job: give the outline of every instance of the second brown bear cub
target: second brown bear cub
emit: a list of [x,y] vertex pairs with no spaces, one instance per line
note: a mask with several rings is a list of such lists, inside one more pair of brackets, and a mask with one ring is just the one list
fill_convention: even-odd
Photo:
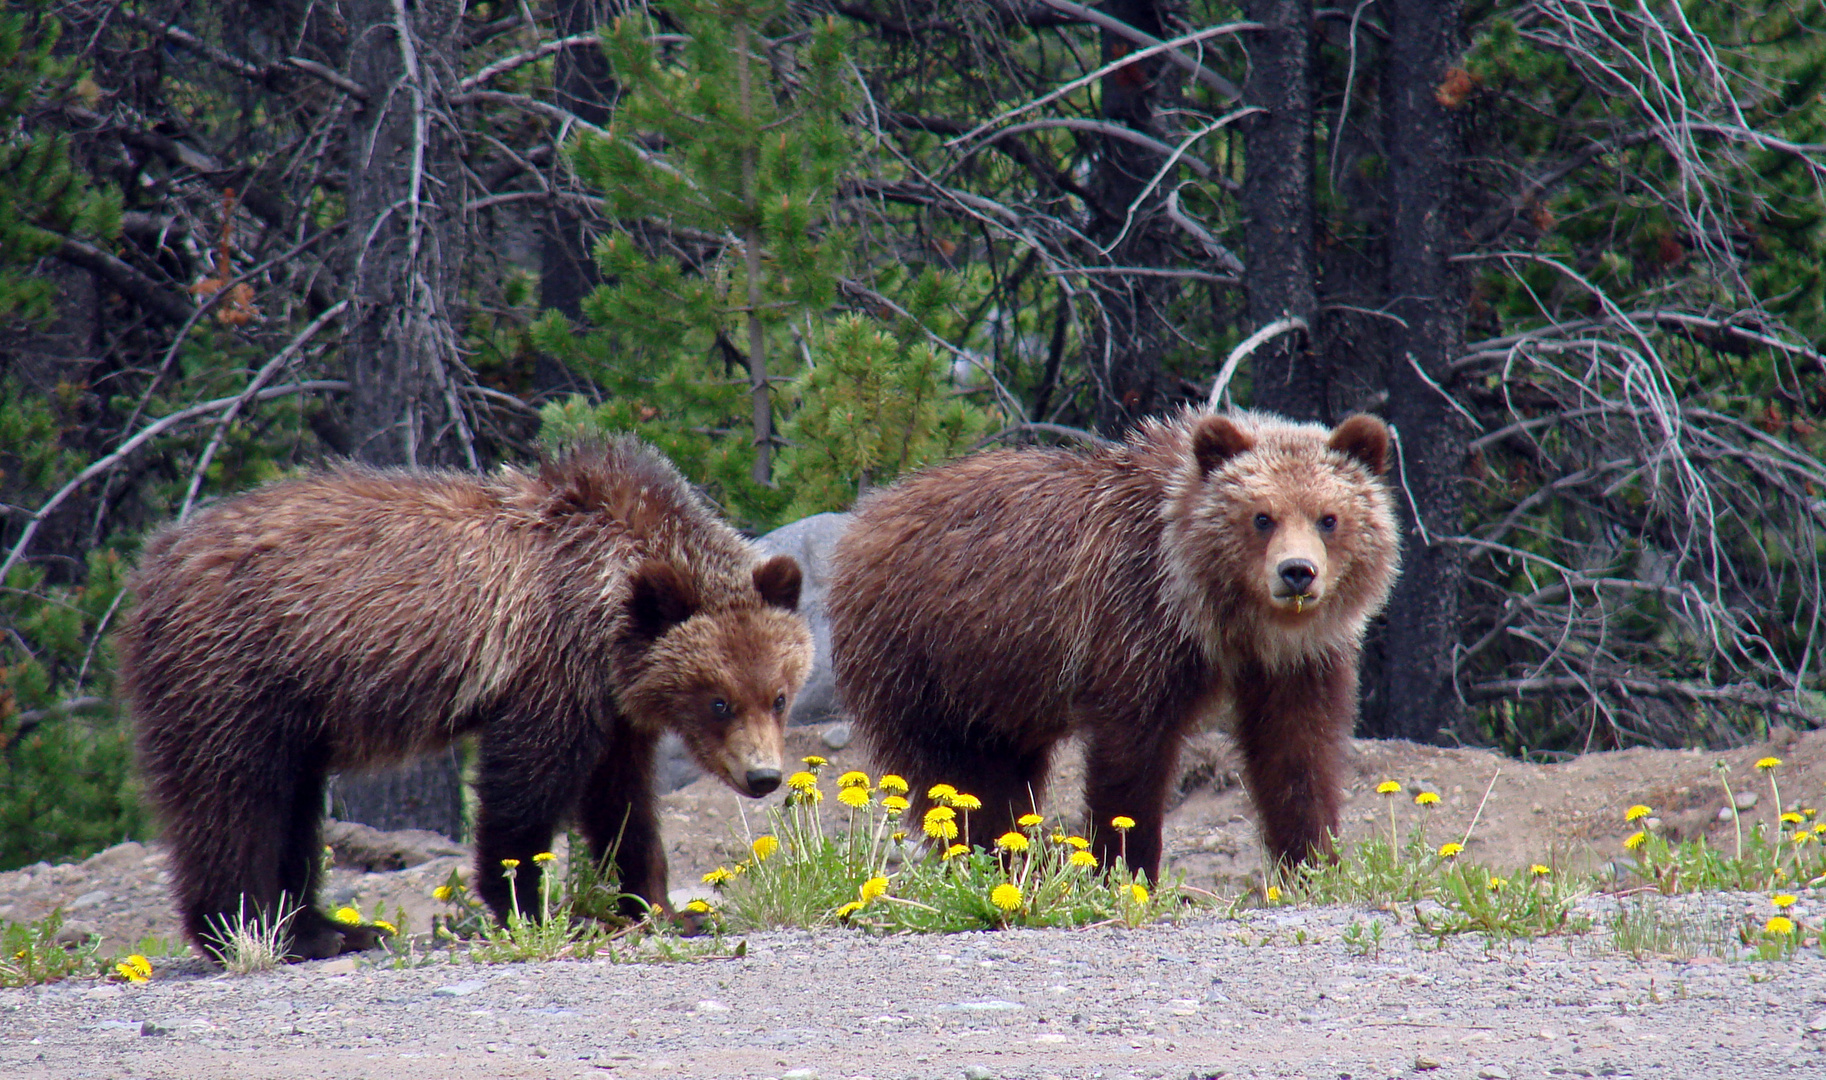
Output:
[[[1340,750],[1356,719],[1359,646],[1367,623],[1384,605],[1398,567],[1398,533],[1387,483],[1388,428],[1374,416],[1353,416],[1332,430],[1249,412],[1218,414],[1189,409],[1171,420],[1147,422],[1122,443],[1090,451],[1016,450],[985,453],[932,469],[864,501],[836,552],[829,604],[838,691],[884,768],[901,773],[920,790],[941,780],[982,799],[984,809],[969,815],[970,842],[985,845],[1038,803],[1055,744],[1075,732],[1086,739],[1086,802],[1100,862],[1106,866],[1124,850],[1132,870],[1158,876],[1163,810],[1183,738],[1210,716],[1226,717],[1240,748],[1267,847],[1283,863],[1330,855],[1338,821]],[[1135,820],[1125,838],[1110,827],[1117,815]]]
[[511,908],[501,861],[516,858],[520,905],[536,905],[540,869],[534,861],[563,819],[575,819],[595,855],[614,854],[623,889],[656,905],[666,902],[666,867],[651,776],[656,739],[675,731],[705,769],[745,795],[762,796],[780,785],[786,712],[809,672],[814,644],[797,608],[801,568],[784,555],[766,560],[716,516],[666,459],[633,439],[579,449],[533,473],[507,469],[490,476],[350,468],[272,485],[215,506],[150,540],[133,584],[138,601],[119,637],[124,688],[137,724],[147,794],[163,819],[175,897],[193,942],[220,956],[228,930],[244,919],[284,925],[289,956],[310,959],[374,944],[374,930],[337,924],[316,907],[324,785],[328,773],[383,765],[477,736],[477,889],[499,918]]

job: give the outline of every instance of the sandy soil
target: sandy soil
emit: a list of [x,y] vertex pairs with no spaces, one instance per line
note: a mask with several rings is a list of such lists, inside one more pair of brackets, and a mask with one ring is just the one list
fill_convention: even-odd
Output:
[[[28,1077],[587,1076],[1312,1076],[1826,1076],[1826,964],[1628,959],[1601,932],[1509,948],[1463,938],[1438,951],[1412,932],[1412,914],[1321,908],[1249,912],[1241,921],[1203,914],[1163,927],[874,939],[843,932],[750,934],[747,957],[691,963],[386,967],[354,956],[248,977],[219,976],[196,961],[162,960],[152,984],[122,987],[79,981],[0,994],[0,1075]],[[1768,780],[1751,763],[1773,753],[1785,807],[1826,803],[1826,733],[1777,732],[1771,743],[1723,753],[1630,750],[1540,767],[1478,751],[1359,741],[1344,822],[1345,842],[1387,830],[1389,802],[1372,791],[1385,778],[1441,795],[1426,819],[1430,838],[1468,839],[1469,856],[1504,871],[1539,861],[1568,870],[1599,870],[1622,855],[1623,809],[1638,801],[1654,808],[1663,829],[1732,846],[1716,762],[1724,762],[1746,826],[1775,814]],[[151,938],[177,941],[156,845],[123,844],[81,863],[0,873],[0,918],[28,921],[60,906],[76,932],[100,932],[108,950],[129,951]],[[1260,874],[1261,854],[1230,750],[1216,737],[1195,744],[1168,827],[1168,862],[1196,886],[1234,895]],[[432,836],[339,836],[329,901],[403,908],[421,928],[435,909],[429,890],[467,862],[462,849]],[[764,807],[701,779],[664,799],[675,896],[764,830]],[[1714,896],[1679,900],[1723,928],[1755,915],[1762,897]],[[855,749],[828,750],[816,729],[797,729],[793,752],[825,754],[835,769],[867,766]],[[1373,956],[1346,940],[1347,930],[1384,922],[1386,944]],[[1081,767],[1063,763],[1054,802],[1072,806]],[[1600,925],[1617,900],[1594,896],[1585,913]],[[1403,830],[1421,813],[1406,796],[1395,803]],[[1800,910],[1813,922],[1826,899],[1804,893]]]

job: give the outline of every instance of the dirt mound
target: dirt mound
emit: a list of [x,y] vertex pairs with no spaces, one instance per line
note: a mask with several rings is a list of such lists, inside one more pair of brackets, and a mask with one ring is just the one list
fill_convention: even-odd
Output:
[[[1429,837],[1441,842],[1468,837],[1466,857],[1505,872],[1537,861],[1583,873],[1622,856],[1623,810],[1637,802],[1651,806],[1664,828],[1685,839],[1702,835],[1727,852],[1735,843],[1717,763],[1740,804],[1744,829],[1776,817],[1768,775],[1755,771],[1754,762],[1768,755],[1784,760],[1774,773],[1785,808],[1821,805],[1826,799],[1826,731],[1801,734],[1777,728],[1770,742],[1727,752],[1634,750],[1593,754],[1549,766],[1519,762],[1485,750],[1440,748],[1400,742],[1356,741],[1343,822],[1345,844],[1386,833],[1391,803],[1373,789],[1391,778],[1405,787],[1394,808],[1402,832],[1424,817]],[[178,943],[182,935],[165,893],[164,854],[157,845],[128,842],[75,864],[34,866],[0,875],[0,918],[28,922],[61,907],[70,933],[101,933],[106,951],[130,951],[150,937]],[[1198,887],[1233,893],[1260,875],[1262,859],[1250,805],[1238,781],[1238,760],[1220,735],[1196,739],[1185,756],[1178,803],[1166,820],[1167,863]],[[389,915],[402,908],[412,926],[423,928],[441,907],[430,894],[454,870],[467,877],[470,860],[462,847],[425,833],[380,833],[358,826],[336,826],[327,833],[338,859],[325,890],[326,901],[371,911],[378,902]],[[662,814],[675,897],[701,892],[700,875],[745,855],[749,838],[767,831],[766,803],[744,799],[713,780],[702,779],[664,797]],[[790,731],[790,751],[830,758],[825,777],[869,765],[857,748],[830,750],[816,729]],[[1067,753],[1055,775],[1053,805],[1072,822],[1082,773],[1082,763]],[[1422,811],[1410,797],[1423,789],[1439,794],[1439,805]],[[836,827],[848,811],[828,798],[823,811]]]

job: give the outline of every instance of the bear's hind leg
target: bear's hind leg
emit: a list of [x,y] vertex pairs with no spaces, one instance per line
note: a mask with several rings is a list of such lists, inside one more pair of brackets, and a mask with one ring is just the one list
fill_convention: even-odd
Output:
[[306,960],[333,957],[345,952],[375,948],[380,942],[381,930],[369,924],[344,924],[327,916],[317,902],[323,870],[322,816],[327,770],[320,760],[313,760],[300,770],[296,786],[289,798],[289,828],[279,865],[281,896],[288,909],[295,912],[290,927],[291,944],[287,959]]
[[[636,919],[645,915],[648,905],[662,910],[667,907],[667,866],[652,783],[655,739],[632,730],[619,720],[581,793],[577,819],[595,860],[612,862],[623,894],[622,914]],[[639,896],[645,905],[630,899]]]

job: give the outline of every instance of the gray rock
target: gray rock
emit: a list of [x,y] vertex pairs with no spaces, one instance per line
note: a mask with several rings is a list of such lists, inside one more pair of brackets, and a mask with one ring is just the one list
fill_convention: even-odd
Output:
[[483,988],[487,985],[485,981],[479,980],[469,980],[440,987],[432,991],[432,997],[465,997]]
[[853,739],[851,725],[846,722],[839,722],[831,725],[823,730],[820,737],[824,746],[833,751],[841,750],[848,746]]
[[1759,800],[1758,794],[1753,791],[1736,792],[1734,799],[1736,807],[1739,812],[1750,810],[1756,806]]
[[964,1067],[962,1071],[963,1080],[996,1080],[997,1074],[992,1070],[980,1064],[973,1064]]
[[1510,1080],[1510,1073],[1499,1065],[1489,1065],[1481,1068],[1476,1075],[1481,1080]]

